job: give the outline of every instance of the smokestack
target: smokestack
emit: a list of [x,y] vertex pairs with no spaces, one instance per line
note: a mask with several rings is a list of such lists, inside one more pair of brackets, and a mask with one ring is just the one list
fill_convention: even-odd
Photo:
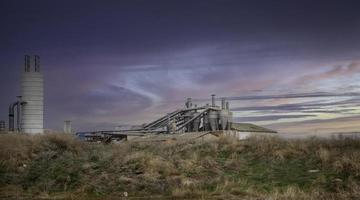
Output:
[[215,94],[212,94],[211,97],[212,103],[212,107],[213,107],[217,106],[215,104]]

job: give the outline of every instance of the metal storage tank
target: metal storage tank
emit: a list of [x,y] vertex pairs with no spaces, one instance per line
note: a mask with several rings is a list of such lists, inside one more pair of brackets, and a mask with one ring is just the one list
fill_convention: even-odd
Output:
[[34,134],[39,133],[43,133],[43,125],[44,103],[44,89],[43,85],[44,83],[43,79],[43,75],[40,70],[40,60],[39,56],[31,56],[25,55],[25,67],[24,71],[22,75],[21,90],[22,100],[25,102],[22,108],[22,119],[21,126],[22,132],[27,133]]
[[226,130],[229,120],[228,121],[229,117],[229,112],[226,110],[221,110],[220,112],[220,116],[221,128],[222,130]]
[[219,130],[218,127],[218,122],[219,116],[218,111],[212,110],[210,110],[209,113],[209,121],[211,130],[214,131]]

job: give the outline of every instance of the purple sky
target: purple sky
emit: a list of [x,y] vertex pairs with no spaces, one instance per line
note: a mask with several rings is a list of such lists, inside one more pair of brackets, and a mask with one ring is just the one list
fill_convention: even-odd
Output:
[[299,129],[299,125],[313,127],[310,131],[360,130],[360,87],[360,1],[341,0],[335,1],[327,0],[281,1],[255,0],[243,1],[177,0],[88,1],[0,1],[0,91],[0,119],[7,120],[7,108],[19,93],[19,80],[25,54],[38,54],[41,58],[41,66],[45,74],[45,128],[61,129],[64,120],[71,119],[76,130],[113,129],[116,125],[145,123],[184,105],[185,98],[190,97],[197,99],[197,104],[206,104],[211,93],[231,99],[231,107],[235,113],[235,119],[240,122],[250,122],[289,132],[304,131]]

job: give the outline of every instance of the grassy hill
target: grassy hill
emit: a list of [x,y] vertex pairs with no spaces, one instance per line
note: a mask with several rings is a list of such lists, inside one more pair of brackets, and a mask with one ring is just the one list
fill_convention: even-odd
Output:
[[225,138],[209,142],[199,141],[191,143],[187,142],[149,143],[127,143],[106,145],[81,142],[69,135],[59,134],[37,136],[17,135],[0,135],[0,198],[5,199],[37,198],[50,199],[111,199],[124,197],[133,198],[142,197],[165,198],[231,199],[360,199],[360,140],[342,138],[334,140],[322,140],[313,138],[305,140],[286,140],[270,137],[259,137],[241,141],[237,141]]

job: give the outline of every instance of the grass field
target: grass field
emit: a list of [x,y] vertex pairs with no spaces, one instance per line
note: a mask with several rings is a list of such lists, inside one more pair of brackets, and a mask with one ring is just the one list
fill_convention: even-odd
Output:
[[34,136],[5,134],[0,136],[0,198],[5,199],[37,198],[48,199],[114,199],[123,197],[132,198],[142,197],[164,199],[168,198],[223,199],[360,199],[360,140],[345,138],[323,140],[314,138],[303,140],[285,140],[272,137],[258,137],[240,141],[222,138],[217,141],[205,142],[136,143],[111,144],[107,145],[81,142],[69,135],[61,134]]

